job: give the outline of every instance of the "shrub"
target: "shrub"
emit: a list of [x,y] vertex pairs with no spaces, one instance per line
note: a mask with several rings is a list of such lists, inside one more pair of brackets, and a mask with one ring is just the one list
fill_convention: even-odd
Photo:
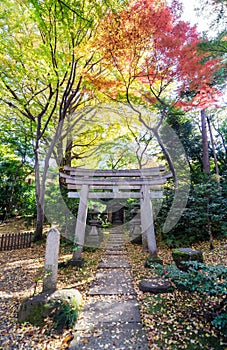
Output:
[[60,301],[56,301],[53,308],[52,312],[52,316],[54,325],[54,328],[58,330],[68,329],[72,327],[73,327],[78,318],[78,309],[73,307],[69,303]]
[[160,275],[171,280],[174,285],[181,290],[195,291],[201,294],[205,294],[211,296],[218,297],[221,303],[214,308],[212,324],[225,334],[227,326],[226,301],[227,297],[227,282],[226,278],[227,272],[227,268],[220,264],[216,266],[208,265],[194,261],[189,262],[184,262],[184,264],[188,266],[188,271],[182,271],[178,269],[174,264],[164,268],[160,266],[155,266],[155,271]]

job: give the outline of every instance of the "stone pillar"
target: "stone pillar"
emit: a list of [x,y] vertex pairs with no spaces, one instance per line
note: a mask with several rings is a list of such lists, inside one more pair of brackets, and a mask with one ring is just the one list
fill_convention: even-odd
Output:
[[54,228],[53,228],[51,229],[50,229],[47,235],[46,249],[45,258],[45,271],[43,285],[43,291],[52,291],[56,290],[57,281],[58,263],[59,246],[60,240],[60,234],[58,230]]
[[74,251],[73,255],[72,260],[77,260],[81,258],[81,254],[83,249],[85,238],[85,233],[87,214],[88,204],[88,200],[89,186],[87,185],[82,185],[82,187],[80,193],[80,200],[79,204],[77,220],[76,224],[75,235],[74,244],[78,246],[76,250]]
[[155,234],[154,229],[153,215],[152,206],[151,200],[149,194],[149,187],[146,185],[142,185],[142,189],[141,210],[141,218],[142,234],[142,238],[146,237],[148,248],[150,258],[156,258],[157,256],[157,250]]

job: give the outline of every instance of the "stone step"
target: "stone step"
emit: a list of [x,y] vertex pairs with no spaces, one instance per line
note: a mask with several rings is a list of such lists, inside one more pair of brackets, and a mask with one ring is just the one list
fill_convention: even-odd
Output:
[[88,299],[83,308],[75,327],[74,339],[69,346],[68,350],[99,350],[103,349],[116,350],[149,350],[146,333],[142,326],[138,304],[135,291],[133,287],[133,283],[130,266],[127,260],[127,251],[125,247],[126,240],[124,235],[121,231],[122,227],[113,227],[103,246],[106,250],[102,257],[98,267],[96,278],[92,283],[88,295]]
[[86,329],[88,323],[103,325],[104,323],[108,323],[117,322],[121,323],[125,322],[130,323],[141,323],[140,313],[139,312],[137,299],[133,296],[126,297],[124,296],[118,297],[114,296],[92,296],[89,300],[85,305],[83,309],[83,313],[76,325],[76,330],[81,330]]
[[127,252],[126,249],[120,249],[122,250],[116,249],[109,249],[105,251],[105,255],[110,255],[117,256],[115,255],[121,256],[119,255],[125,256]]
[[89,295],[116,295],[129,294],[136,295],[132,284],[132,277],[130,271],[127,269],[122,268],[113,269],[99,269],[96,278],[93,282],[89,291]]
[[100,328],[99,324],[87,332],[82,332],[75,336],[75,338],[71,343],[68,349],[71,350],[99,350],[104,349],[113,350],[149,350],[148,342],[146,336],[146,334],[141,325],[128,324],[126,323],[120,324],[116,323],[111,325],[106,325]]
[[128,262],[125,258],[121,256],[106,255],[104,256],[103,256],[98,266],[98,268],[130,268],[130,264]]

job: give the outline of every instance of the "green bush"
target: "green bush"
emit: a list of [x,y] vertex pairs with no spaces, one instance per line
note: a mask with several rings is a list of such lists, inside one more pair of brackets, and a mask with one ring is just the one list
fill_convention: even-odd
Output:
[[53,322],[54,324],[54,328],[58,330],[68,329],[72,327],[74,325],[78,318],[78,309],[71,306],[70,303],[57,301],[54,305],[52,313]]
[[220,330],[224,334],[226,334],[227,322],[226,306],[227,292],[227,282],[226,278],[227,274],[227,268],[220,264],[216,266],[208,265],[195,261],[184,262],[189,268],[187,272],[178,269],[175,265],[171,265],[164,268],[161,266],[155,266],[156,273],[166,278],[170,279],[175,286],[181,290],[187,290],[193,292],[197,292],[201,294],[211,296],[218,297],[220,302],[217,308],[214,307],[214,312],[213,317],[212,324]]
[[223,313],[221,314],[216,316],[212,322],[213,325],[220,330],[223,334],[227,336],[227,313]]
[[0,163],[0,206],[1,220],[12,217],[16,215],[30,215],[35,216],[36,210],[35,191],[35,187],[27,182],[26,183],[26,179],[32,171],[32,167],[26,164],[22,164],[18,159],[12,159],[5,157]]
[[171,248],[178,247],[182,245],[190,245],[196,242],[209,240],[208,220],[209,221],[211,230],[213,237],[219,238],[225,236],[227,231],[227,184],[226,177],[222,175],[222,180],[219,184],[215,179],[202,178],[199,183],[192,183],[192,187],[189,194],[187,205],[181,216],[180,220],[170,232],[164,233],[162,232],[162,228],[167,216],[173,201],[174,193],[170,182],[164,191],[162,207],[156,219],[155,226],[157,237],[161,243]]

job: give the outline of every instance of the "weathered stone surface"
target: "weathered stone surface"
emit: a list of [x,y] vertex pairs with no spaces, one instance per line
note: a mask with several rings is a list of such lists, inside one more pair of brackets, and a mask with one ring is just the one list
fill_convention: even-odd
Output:
[[139,285],[139,289],[144,292],[149,292],[155,294],[162,293],[166,293],[171,291],[172,287],[170,283],[170,282],[159,277],[153,277],[153,278],[141,280]]
[[117,256],[115,255],[120,256],[125,256],[127,252],[126,249],[117,250],[117,249],[109,249],[105,251],[105,255],[108,255]]
[[79,334],[75,334],[75,337],[69,347],[69,350],[84,350],[82,349],[91,350],[107,349],[112,350],[149,350],[149,348],[145,332],[142,328],[141,324],[112,323],[114,324],[109,323],[111,324],[107,324],[101,328],[97,325],[91,330]]
[[57,279],[58,265],[58,258],[60,239],[60,234],[58,230],[54,228],[51,228],[48,233],[47,236],[46,250],[45,257],[45,272],[43,286],[43,290],[44,292],[56,290]]
[[89,292],[90,295],[112,295],[117,294],[115,295],[130,294],[135,294],[135,292],[132,283],[132,277],[130,273],[129,269],[119,268],[117,269],[114,268],[110,269],[99,269],[99,270],[96,276],[96,280],[93,283]]
[[82,303],[82,296],[80,292],[76,289],[60,289],[62,290],[57,290],[52,294],[48,297],[48,301],[50,300],[51,302],[56,300],[60,300],[60,301],[69,303],[71,306],[76,308],[79,309]]
[[84,305],[82,314],[80,317],[80,319],[76,325],[76,330],[83,330],[87,328],[85,323],[98,324],[102,325],[105,323],[117,322],[124,323],[122,322],[133,323],[141,323],[141,320],[138,306],[138,302],[134,295],[129,298],[124,296],[117,298],[114,296],[94,296],[89,298],[88,302]]
[[48,312],[49,306],[46,306],[47,303],[48,293],[42,293],[36,296],[23,300],[18,312],[18,319],[19,323],[25,322],[29,322],[32,324],[38,325],[42,325],[44,321],[44,319],[48,314]]
[[101,261],[100,262],[98,266],[98,268],[108,268],[106,269],[113,268],[130,268],[130,265],[124,257],[115,255],[116,256],[106,255],[104,256],[103,256]]
[[[109,349],[124,350],[149,350],[145,329],[143,331],[138,304],[132,282],[132,277],[126,256],[127,251],[124,246],[125,242],[119,237],[115,239],[110,233],[110,239],[108,243],[108,249],[102,257],[96,277],[91,286],[88,300],[85,304],[78,320],[75,326],[74,340],[70,343],[69,349],[72,350],[76,349],[80,350],[84,349],[89,350]],[[117,247],[121,244],[121,248]]]
[[23,301],[18,312],[18,320],[20,323],[25,322],[29,322],[35,325],[42,325],[44,321],[44,318],[48,316],[52,309],[55,302],[58,301],[62,302],[66,302],[73,308],[78,309],[81,305],[82,301],[82,297],[79,291],[75,289],[61,289],[63,290],[58,290],[52,293],[50,292],[44,292],[35,296],[23,300]]
[[184,262],[191,261],[197,261],[203,263],[203,256],[201,251],[190,249],[192,248],[178,248],[173,251],[172,254],[173,259],[177,267],[181,270],[186,271],[188,270],[188,266],[185,265]]

